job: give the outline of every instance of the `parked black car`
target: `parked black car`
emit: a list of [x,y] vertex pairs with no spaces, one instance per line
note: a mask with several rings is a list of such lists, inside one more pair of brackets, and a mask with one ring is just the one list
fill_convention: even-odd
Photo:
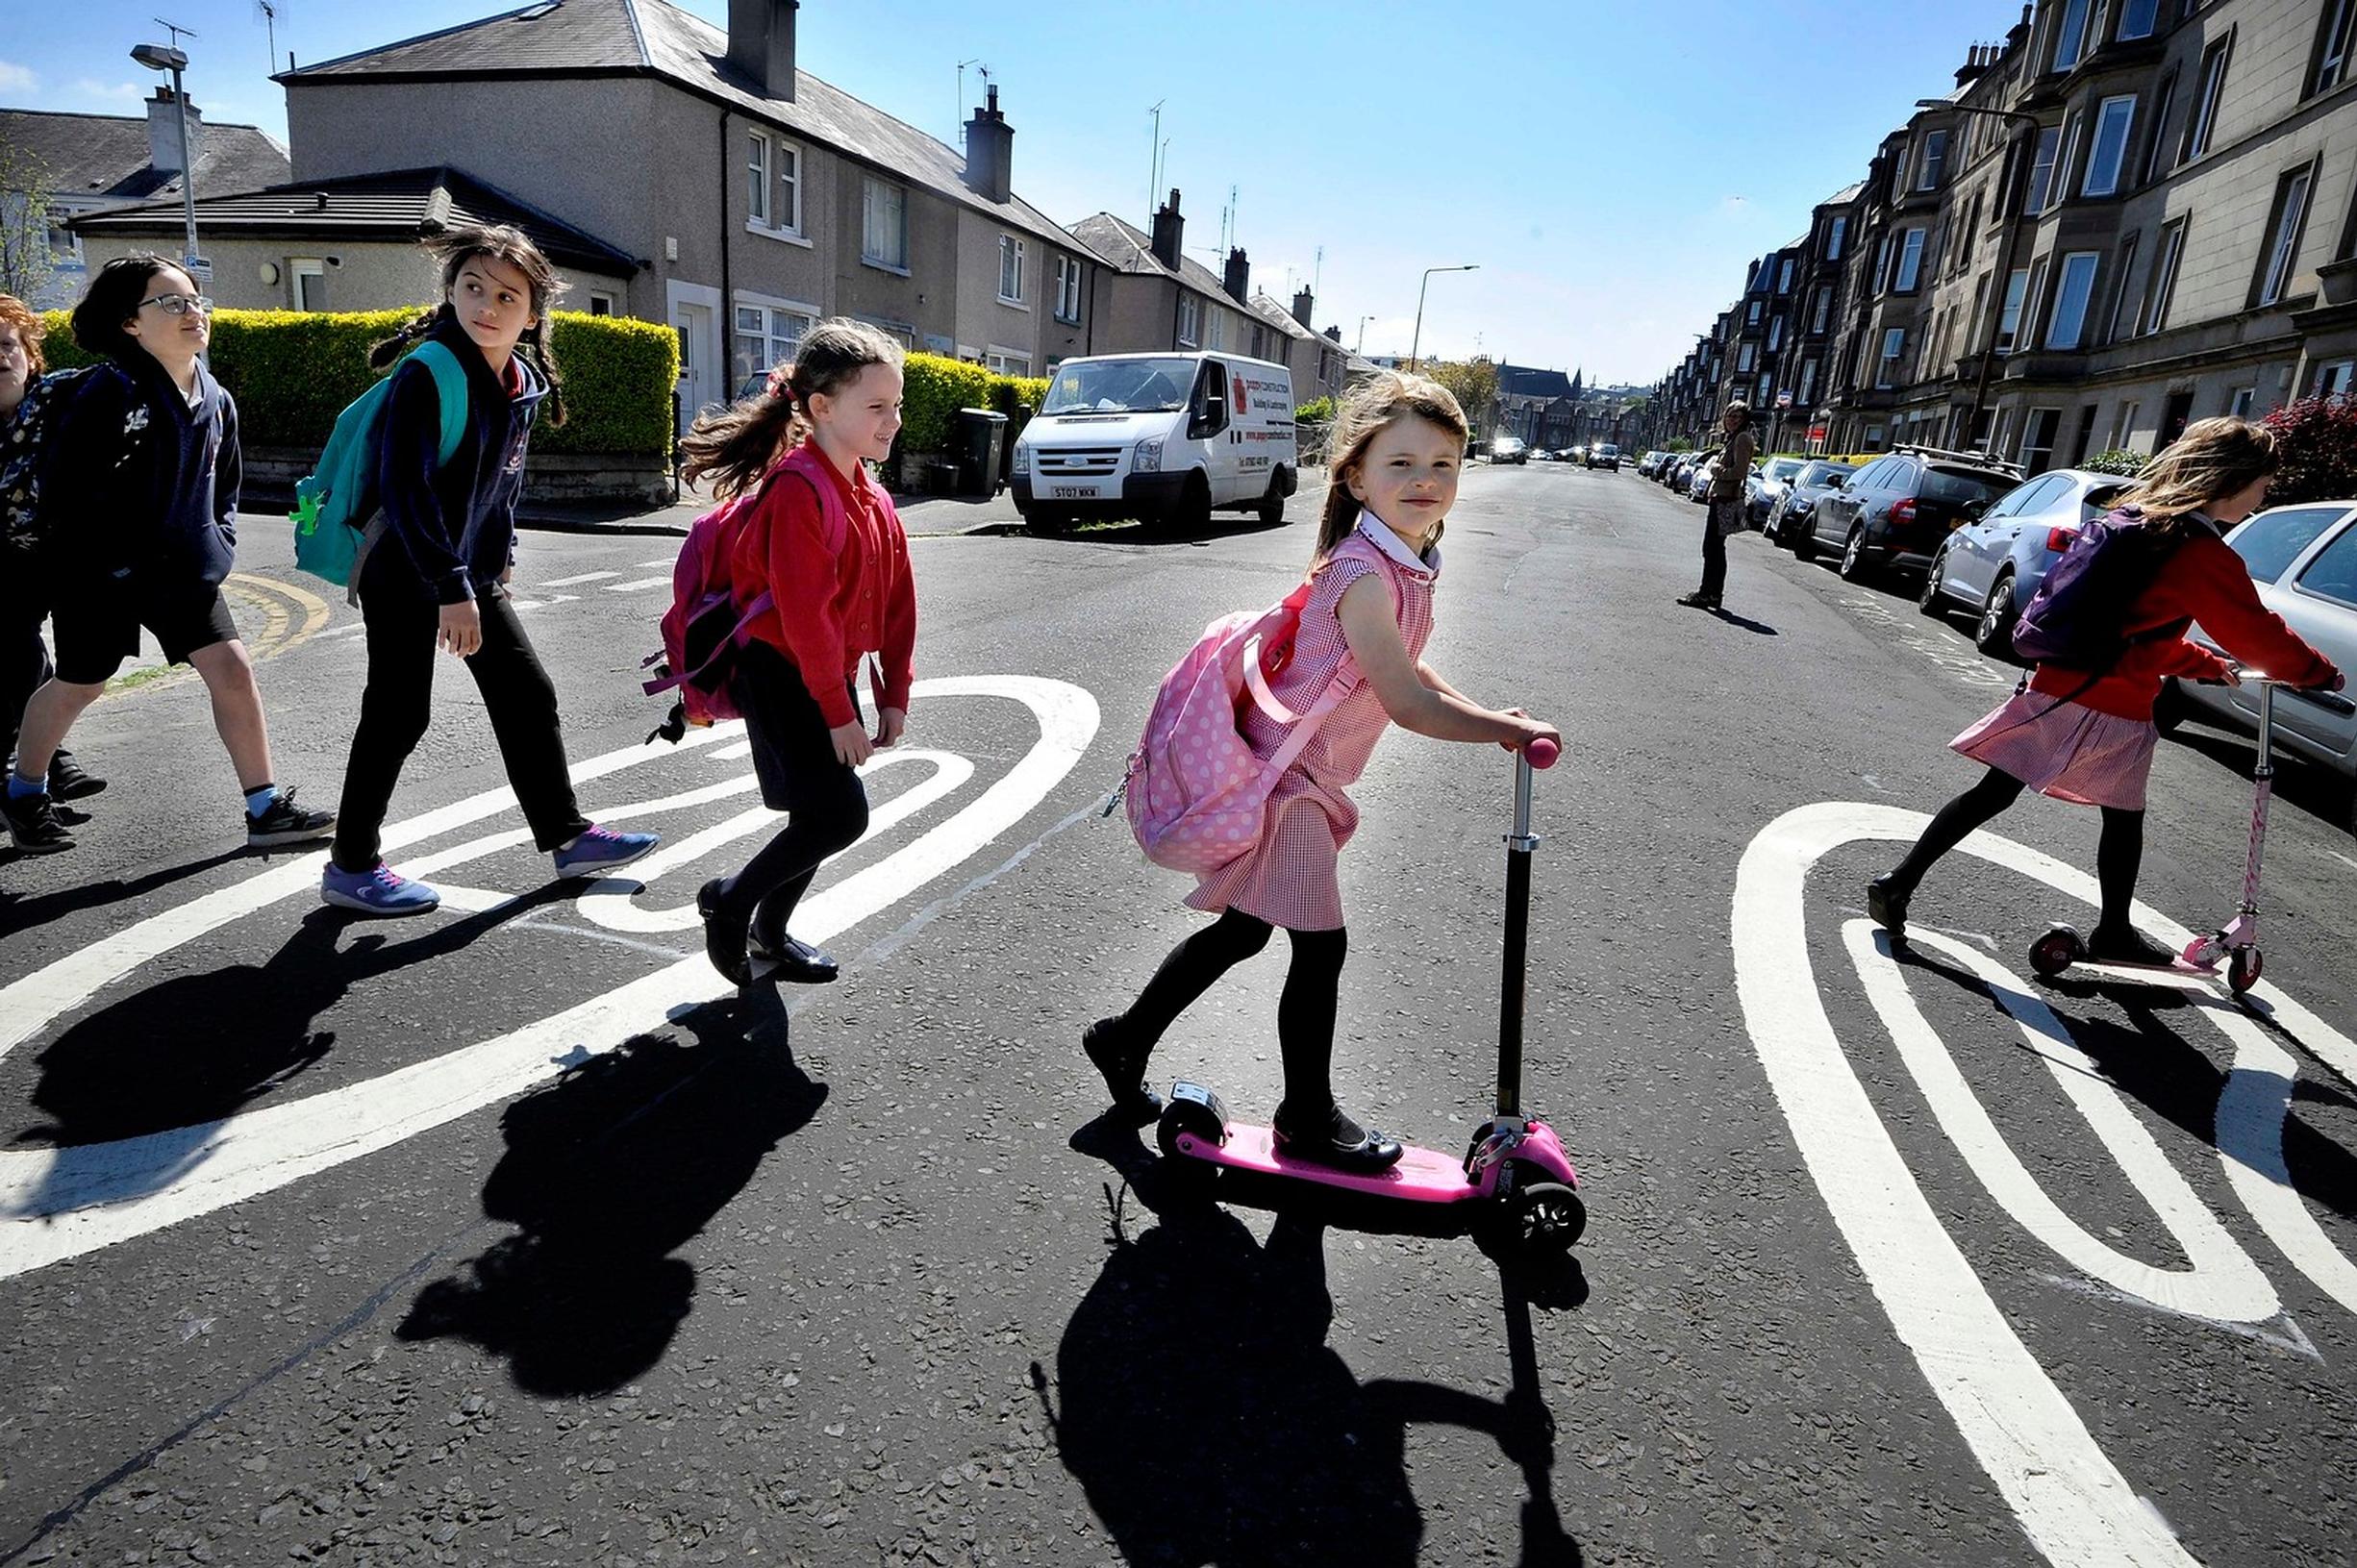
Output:
[[1821,499],[1802,531],[1796,553],[1808,560],[1823,548],[1840,550],[1840,576],[1853,583],[1889,566],[1923,571],[1951,530],[1974,519],[2021,481],[2018,468],[1979,455],[1909,447],[1874,460]]
[[1772,543],[1788,548],[1797,548],[1813,511],[1825,495],[1857,471],[1857,465],[1821,459],[1808,461],[1771,507],[1765,529]]

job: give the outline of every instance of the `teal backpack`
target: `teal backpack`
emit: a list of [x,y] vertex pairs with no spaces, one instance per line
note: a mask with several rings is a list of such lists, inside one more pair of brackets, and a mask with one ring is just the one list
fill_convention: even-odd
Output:
[[[339,412],[314,472],[297,482],[297,507],[292,514],[296,566],[338,585],[350,585],[365,532],[380,507],[377,477],[384,413],[394,374],[389,372]],[[469,397],[464,369],[446,345],[428,339],[407,356],[422,361],[434,378],[440,406],[439,463],[449,463],[464,434]]]

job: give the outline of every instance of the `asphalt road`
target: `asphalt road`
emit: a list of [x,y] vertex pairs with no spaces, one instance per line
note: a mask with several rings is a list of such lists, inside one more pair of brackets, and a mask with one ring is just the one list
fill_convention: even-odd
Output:
[[[1569,749],[1540,784],[1525,1103],[1561,1126],[1592,1220],[1570,1267],[1508,1266],[1446,1229],[1242,1188],[1208,1205],[1102,1109],[1077,1031],[1123,1004],[1194,917],[1098,806],[1165,668],[1215,614],[1280,598],[1304,565],[1309,523],[1186,537],[921,537],[919,689],[906,750],[875,767],[878,831],[824,876],[798,927],[845,960],[840,984],[736,1002],[701,961],[691,894],[768,832],[736,738],[643,747],[658,707],[636,692],[673,544],[644,537],[532,535],[517,575],[592,814],[659,828],[667,849],[626,883],[554,885],[519,830],[479,705],[455,663],[394,806],[394,862],[446,886],[445,910],[414,924],[354,924],[315,904],[315,859],[246,856],[199,685],[149,677],[91,709],[75,749],[114,782],[74,854],[0,868],[0,1561],[285,1563],[2178,1563],[2297,1566],[2349,1560],[2357,1482],[2357,861],[2340,792],[2288,777],[2268,841],[2267,979],[2246,1008],[2201,990],[2028,978],[2027,942],[2092,891],[2093,815],[2032,798],[1917,896],[1917,951],[1901,964],[1861,924],[1864,883],[1969,773],[1943,745],[2012,684],[1910,601],[1738,538],[1723,617],[1686,610],[1703,513],[1629,473],[1478,468],[1450,522],[1432,662],[1467,692],[1557,719]],[[1498,751],[1392,734],[1357,790],[1366,824],[1343,862],[1352,937],[1337,1073],[1347,1104],[1436,1148],[1460,1147],[1492,1093],[1507,761]],[[363,673],[356,611],[319,597],[259,520],[238,563],[284,779],[332,804]],[[2193,729],[2160,750],[2143,889],[2158,932],[2217,922],[2237,890],[2248,809],[2247,740]],[[1154,1069],[1213,1083],[1241,1117],[1273,1105],[1281,943],[1180,1020]]]

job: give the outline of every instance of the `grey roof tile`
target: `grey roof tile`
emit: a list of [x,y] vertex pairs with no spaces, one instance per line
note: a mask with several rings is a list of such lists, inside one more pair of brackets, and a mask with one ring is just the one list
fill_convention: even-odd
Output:
[[[75,201],[142,201],[180,194],[180,176],[151,167],[147,117],[0,109],[0,141],[29,153],[47,168],[60,197]],[[287,149],[251,125],[203,122],[197,140],[196,190],[246,190],[289,177],[291,164]]]

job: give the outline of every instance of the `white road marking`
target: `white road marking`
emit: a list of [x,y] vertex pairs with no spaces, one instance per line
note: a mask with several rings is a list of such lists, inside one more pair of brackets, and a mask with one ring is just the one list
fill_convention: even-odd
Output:
[[650,569],[659,568],[668,570],[676,567],[676,557],[644,561],[638,563],[639,569]]
[[618,571],[609,570],[588,572],[538,584],[540,588],[558,588],[616,578],[621,575]]
[[740,741],[715,750],[710,754],[714,759],[732,759],[749,756],[751,752],[751,742]]
[[617,593],[637,592],[655,587],[667,587],[673,585],[673,577],[667,575],[651,577],[627,582],[603,585],[603,590]]
[[1902,968],[1877,941],[1877,927],[1864,919],[1846,922],[1842,933],[1872,1004],[1944,1132],[1989,1192],[2040,1240],[2083,1272],[2172,1311],[2212,1321],[2248,1323],[2277,1316],[2282,1305],[2255,1262],[2199,1200],[2111,1083],[2076,1046],[2049,1007],[1997,961],[1930,932],[1916,931],[1911,938],[1918,947],[1943,955],[1988,985],[2063,1090],[2183,1251],[2191,1267],[2181,1271],[2157,1268],[2128,1257],[2090,1233],[2056,1204],[2007,1143],[1947,1049],[1915,1004]]
[[[720,992],[722,983],[700,954],[525,1027],[353,1085],[220,1121],[106,1144],[0,1154],[0,1278],[26,1272],[277,1189],[510,1097]],[[1041,736],[1011,769],[950,818],[877,862],[805,900],[795,923],[805,940],[822,941],[906,898],[1016,826],[1073,769],[1097,731],[1100,711],[1091,693],[1066,684],[1029,676],[941,678],[916,684],[917,698],[982,697],[1022,702],[1037,715]],[[150,958],[313,885],[322,856],[269,870],[148,920],[0,991],[0,1043],[13,1045]],[[389,846],[444,833],[514,804],[504,788],[456,804],[387,833]],[[575,768],[577,782],[676,752],[632,747]],[[736,726],[718,726],[684,741],[682,750],[736,734]]]
[[[1731,912],[1738,990],[1753,1043],[1808,1169],[1892,1325],[2036,1548],[2057,1564],[2189,1565],[2194,1561],[2141,1502],[2064,1395],[2014,1331],[1914,1177],[1842,1046],[1815,981],[1806,928],[1805,884],[1809,868],[1829,850],[1859,838],[1913,840],[1928,819],[1920,812],[1864,803],[1824,803],[1789,811],[1755,837],[1741,861]],[[1966,841],[1968,851],[2038,874],[2057,887],[2092,892],[2091,878],[1983,833]]]
[[2327,850],[2326,853],[2336,859],[2352,869],[2357,869],[2357,860],[2337,851]]

